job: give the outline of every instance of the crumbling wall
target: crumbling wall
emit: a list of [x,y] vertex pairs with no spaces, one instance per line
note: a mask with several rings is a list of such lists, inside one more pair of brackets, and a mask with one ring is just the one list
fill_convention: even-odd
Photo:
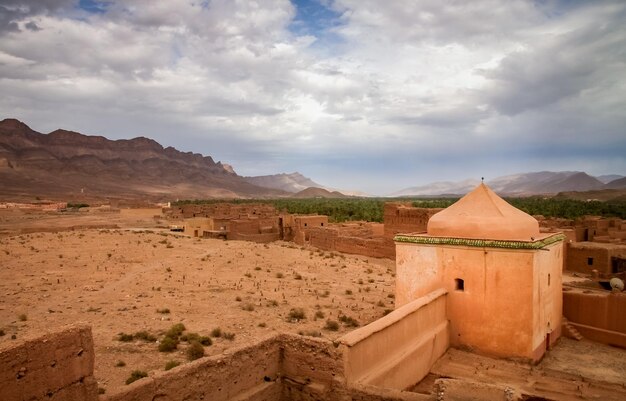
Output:
[[401,233],[410,233],[425,232],[427,227],[428,220],[435,214],[442,210],[441,208],[423,208],[413,207],[410,203],[390,202],[386,202],[384,208],[384,233],[385,237],[392,240],[395,235]]
[[594,341],[626,348],[626,313],[626,293],[592,292],[588,293],[578,290],[571,289],[563,292],[563,314],[576,329],[585,337]]
[[613,258],[626,258],[626,246],[622,245],[582,242],[584,243],[568,243],[566,267],[567,270],[590,274],[594,270],[606,274],[614,273]]
[[348,384],[355,383],[402,390],[414,385],[427,375],[432,365],[449,347],[449,324],[446,313],[447,292],[443,289],[438,289],[397,309],[381,319],[347,334],[339,339],[340,347],[344,355],[345,375]]
[[253,346],[236,348],[228,353],[199,359],[166,372],[159,372],[147,378],[139,380],[131,384],[122,392],[101,398],[104,401],[152,401],[156,399],[160,401],[197,400],[207,400],[218,401],[236,399],[242,401],[281,400],[280,365],[281,356],[280,337],[273,337],[261,341]]
[[83,325],[76,325],[64,329],[58,332],[46,334],[37,338],[27,339],[25,341],[6,343],[0,348],[0,400],[7,401],[27,400],[32,401],[42,400],[63,401],[96,401],[98,397],[97,392],[97,383],[93,376],[94,362],[94,352],[91,327]]

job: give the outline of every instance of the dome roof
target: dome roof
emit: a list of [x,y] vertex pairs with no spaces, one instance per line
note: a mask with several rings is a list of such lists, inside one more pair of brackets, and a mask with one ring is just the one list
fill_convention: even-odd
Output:
[[507,203],[482,182],[479,186],[451,206],[432,216],[427,225],[427,233],[432,236],[445,237],[504,240],[518,240],[529,241],[540,236],[538,221],[531,216]]

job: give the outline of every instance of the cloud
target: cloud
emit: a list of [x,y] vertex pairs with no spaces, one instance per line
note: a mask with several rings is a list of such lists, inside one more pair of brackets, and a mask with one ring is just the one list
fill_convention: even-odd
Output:
[[[625,151],[626,93],[623,81],[626,59],[626,7],[623,2],[543,2],[482,0],[469,2],[409,1],[380,2],[371,0],[318,0],[290,2],[286,0],[228,1],[173,0],[146,5],[142,0],[110,1],[7,1],[0,8],[0,110],[43,131],[60,127],[117,138],[143,135],[153,137],[163,144],[204,153],[233,164],[238,172],[247,175],[300,171],[325,184],[336,187],[357,180],[367,192],[380,193],[433,180],[462,179],[499,164],[502,173],[513,173],[524,166],[548,169],[572,168],[576,161],[626,171],[626,162],[615,157],[615,149]],[[587,159],[583,151],[592,134],[595,138]],[[560,148],[560,152],[546,152],[546,146]],[[598,155],[609,154],[609,163]]]

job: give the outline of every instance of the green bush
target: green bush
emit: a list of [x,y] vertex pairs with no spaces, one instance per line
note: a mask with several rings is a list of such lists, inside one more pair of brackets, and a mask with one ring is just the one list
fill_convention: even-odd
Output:
[[134,370],[131,374],[129,378],[125,382],[127,385],[132,383],[142,378],[144,378],[148,376],[147,372],[138,370]]
[[180,362],[172,360],[171,360],[167,362],[166,362],[164,370],[166,371],[171,370],[171,369],[180,365]]
[[324,328],[327,330],[332,331],[338,331],[339,329],[339,323],[333,320],[327,320]]
[[288,321],[293,322],[294,322],[305,319],[306,315],[304,309],[300,308],[295,308],[291,309],[288,315]]
[[179,342],[178,340],[168,336],[165,336],[161,341],[158,346],[158,350],[161,352],[172,352],[177,349],[178,344]]
[[194,341],[190,342],[190,344],[186,351],[187,356],[190,361],[192,361],[200,358],[204,356],[204,348],[201,344],[200,342],[194,340]]

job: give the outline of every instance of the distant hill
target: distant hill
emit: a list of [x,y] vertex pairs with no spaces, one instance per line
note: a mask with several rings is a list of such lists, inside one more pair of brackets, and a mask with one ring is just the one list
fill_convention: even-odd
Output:
[[309,178],[297,172],[288,174],[284,173],[280,174],[260,176],[244,177],[246,181],[254,185],[267,188],[276,189],[288,192],[295,193],[299,192],[311,187],[320,188],[325,188],[321,185],[316,183]]
[[[582,191],[599,190],[609,187],[596,178],[582,172],[571,171],[559,172],[543,171],[539,172],[523,173],[498,177],[486,182],[494,191],[504,196],[524,196],[544,194],[554,194],[567,191]],[[392,196],[414,196],[463,195],[475,187],[481,181],[474,179],[469,179],[464,181],[454,182],[436,182],[423,186],[408,188],[390,195]]]
[[290,196],[293,198],[298,198],[302,199],[311,198],[348,198],[351,197],[336,191],[332,191],[332,192],[322,188],[310,187]]
[[407,188],[389,195],[395,197],[410,196],[432,196],[448,194],[457,195],[461,195],[469,192],[475,188],[480,182],[480,180],[472,179],[456,182],[451,182],[447,181],[443,182],[434,182],[426,185]]
[[232,168],[215,161],[209,156],[187,152],[182,152],[170,147],[165,148],[153,140],[143,137],[126,140],[110,140],[101,136],[88,136],[75,132],[59,129],[47,134],[41,134],[29,128],[26,124],[14,119],[0,120],[0,194],[5,200],[43,197],[69,200],[79,198],[100,198],[169,200],[174,198],[249,197],[278,197],[287,195],[284,191],[255,186],[236,174]]
[[337,192],[345,195],[361,197],[366,197],[371,196],[360,191],[330,188],[317,183],[298,172],[297,172],[287,174],[285,173],[272,175],[243,177],[250,183],[259,186],[269,188],[276,189],[288,192],[295,193],[299,192],[311,187],[324,189],[330,192]]
[[624,178],[624,176],[615,174],[611,174],[607,175],[603,175],[594,177],[603,183],[606,184],[612,181],[622,178]]
[[611,181],[605,185],[605,188],[610,189],[626,189],[626,177],[623,177],[618,179]]

